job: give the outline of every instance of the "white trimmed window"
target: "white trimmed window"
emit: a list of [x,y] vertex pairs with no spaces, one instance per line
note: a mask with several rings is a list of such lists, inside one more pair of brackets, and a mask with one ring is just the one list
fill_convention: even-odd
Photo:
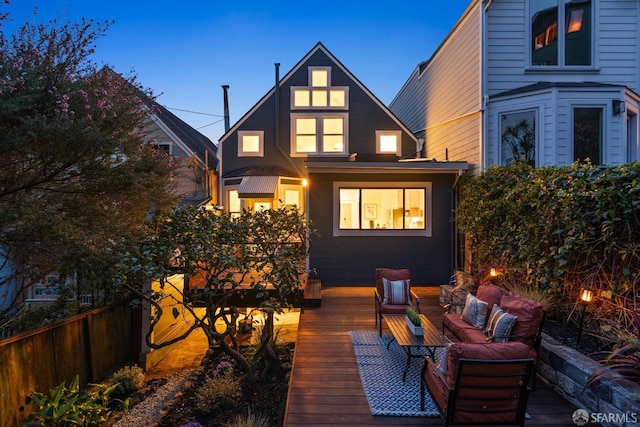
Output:
[[394,154],[401,157],[401,131],[390,131],[376,130],[376,152],[379,154]]
[[431,236],[430,212],[431,208],[431,183],[370,183],[336,182],[334,186],[334,236],[377,235],[412,235]]
[[593,8],[591,0],[530,0],[530,27],[531,65],[547,67],[569,67],[578,66],[587,67],[593,65]]
[[264,131],[238,131],[238,157],[264,157]]
[[348,87],[331,86],[331,67],[309,67],[308,70],[308,86],[291,87],[291,109],[348,109]]
[[343,155],[347,153],[348,115],[345,113],[341,114],[292,114],[291,119],[291,156],[300,156],[312,154],[337,155]]
[[172,143],[168,142],[153,142],[152,145],[154,149],[162,153],[169,154],[167,155],[172,155],[173,153],[173,147]]

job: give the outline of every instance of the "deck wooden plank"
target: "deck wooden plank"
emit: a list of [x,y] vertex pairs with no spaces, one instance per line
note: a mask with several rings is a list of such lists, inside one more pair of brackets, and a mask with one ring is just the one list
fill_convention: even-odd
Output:
[[[322,287],[322,307],[304,308],[300,317],[284,425],[288,427],[341,427],[395,426],[418,425],[442,425],[441,418],[401,417],[388,417],[372,416],[360,380],[349,332],[353,330],[378,330],[375,325],[373,289],[372,285],[368,287],[355,286],[333,287]],[[572,426],[571,415],[576,408],[561,397],[543,383],[539,382],[529,400],[528,411],[533,417],[526,422],[526,427],[543,426]],[[441,318],[442,310],[438,303],[439,287],[416,286],[412,287],[421,299],[421,312],[426,315],[437,329],[441,329]],[[383,320],[383,330],[389,330]]]

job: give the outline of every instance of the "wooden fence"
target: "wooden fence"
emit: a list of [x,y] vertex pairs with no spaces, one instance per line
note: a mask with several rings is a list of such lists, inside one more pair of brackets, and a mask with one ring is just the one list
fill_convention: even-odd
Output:
[[94,310],[67,319],[59,323],[41,328],[0,341],[0,426],[6,427],[18,425],[33,409],[31,405],[25,405],[25,399],[33,391],[47,393],[63,381],[68,385],[77,374],[82,386],[99,381],[115,369],[134,358],[135,345],[132,335],[134,312],[127,302]]

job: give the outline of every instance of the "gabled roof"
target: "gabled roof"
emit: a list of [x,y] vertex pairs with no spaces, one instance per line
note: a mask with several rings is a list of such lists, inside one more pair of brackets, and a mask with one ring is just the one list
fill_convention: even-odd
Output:
[[[335,57],[320,41],[278,82],[278,87],[282,87],[317,51],[321,51],[342,71],[366,94],[387,114],[398,124],[398,126],[417,141],[413,134],[390,110]],[[275,86],[270,90],[245,114],[218,140],[220,145],[230,135],[234,132],[259,108],[274,94]]]
[[159,104],[154,100],[150,100],[148,104],[152,109],[155,123],[171,136],[176,139],[176,142],[181,143],[188,148],[191,152],[196,154],[202,162],[208,161],[209,168],[215,170],[217,163],[217,146],[208,138],[180,119],[166,108]]
[[[177,143],[182,145],[186,152],[190,152],[197,155],[204,165],[205,160],[208,156],[209,168],[215,170],[217,163],[217,147],[212,141],[172,113],[142,91],[136,88],[140,97],[143,102],[150,110],[151,117],[157,125]],[[105,72],[110,73],[128,83],[129,83],[121,74],[117,73],[108,66],[104,66],[100,72]],[[208,151],[210,155],[206,156]]]

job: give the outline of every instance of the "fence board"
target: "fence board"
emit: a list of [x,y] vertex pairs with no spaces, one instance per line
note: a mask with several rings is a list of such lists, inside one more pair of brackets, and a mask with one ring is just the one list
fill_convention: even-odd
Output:
[[0,341],[0,426],[7,427],[15,426],[33,410],[30,404],[20,411],[21,406],[25,406],[25,398],[33,391],[47,393],[63,381],[68,385],[77,374],[83,387],[89,382],[96,382],[123,364],[133,359],[132,346],[132,309],[126,302],[117,305],[101,308],[72,317],[59,323],[14,336]]

